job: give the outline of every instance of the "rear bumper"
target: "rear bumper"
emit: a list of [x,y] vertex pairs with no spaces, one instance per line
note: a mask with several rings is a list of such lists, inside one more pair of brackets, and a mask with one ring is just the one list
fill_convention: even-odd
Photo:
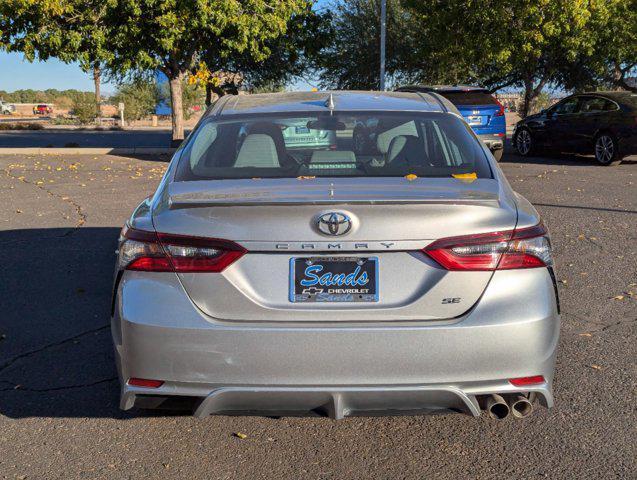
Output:
[[[196,398],[196,415],[257,411],[262,412],[301,413],[319,410],[335,418],[351,415],[402,412],[460,411],[479,416],[478,396],[491,393],[536,392],[547,407],[553,404],[551,389],[560,322],[552,282],[546,269],[496,272],[480,301],[462,317],[442,322],[307,323],[293,322],[252,323],[216,321],[202,314],[189,300],[173,274],[149,274],[145,279],[124,277],[119,286],[112,329],[121,384],[121,407],[127,409],[146,402],[150,395],[159,397],[183,396]],[[513,387],[507,379],[542,374],[546,383],[523,388]],[[158,389],[135,387],[125,384],[130,377],[164,380],[164,384]]]
[[505,137],[503,133],[500,137],[500,135],[492,134],[479,134],[478,136],[486,145],[492,151],[496,150],[500,150],[504,148],[504,141]]

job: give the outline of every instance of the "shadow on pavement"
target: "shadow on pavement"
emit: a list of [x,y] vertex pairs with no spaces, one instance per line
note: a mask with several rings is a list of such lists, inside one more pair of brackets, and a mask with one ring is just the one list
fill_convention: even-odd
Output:
[[53,228],[0,231],[0,260],[3,268],[0,272],[0,283],[2,303],[0,330],[0,413],[9,417],[127,417],[117,409],[118,389],[109,327],[112,279],[119,228],[84,228],[74,229]]
[[[505,147],[505,151],[500,163],[516,163],[525,164],[548,165],[583,166],[598,166],[601,168],[613,168],[611,167],[604,167],[598,164],[593,155],[588,155],[561,153],[541,153],[536,156],[528,157],[523,157],[517,154],[508,141]],[[637,156],[631,156],[623,159],[622,164],[637,164]]]

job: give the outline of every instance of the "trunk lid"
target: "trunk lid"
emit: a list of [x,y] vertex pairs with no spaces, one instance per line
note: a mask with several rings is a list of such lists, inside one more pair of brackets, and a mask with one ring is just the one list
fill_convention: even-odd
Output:
[[[465,312],[478,300],[492,276],[492,272],[451,272],[443,269],[420,250],[434,240],[445,237],[513,229],[516,221],[515,203],[501,189],[497,180],[485,179],[466,181],[450,178],[431,178],[409,181],[403,178],[318,178],[311,179],[226,180],[171,183],[154,212],[154,226],[161,232],[232,240],[246,248],[249,252],[221,273],[180,273],[179,277],[192,300],[201,310],[215,319],[231,321],[346,321],[437,320],[453,318]],[[296,303],[289,301],[291,258],[378,258],[378,301],[343,303]],[[317,216],[331,212],[340,212],[350,217],[352,227],[344,236],[330,236],[320,233],[316,225]]]

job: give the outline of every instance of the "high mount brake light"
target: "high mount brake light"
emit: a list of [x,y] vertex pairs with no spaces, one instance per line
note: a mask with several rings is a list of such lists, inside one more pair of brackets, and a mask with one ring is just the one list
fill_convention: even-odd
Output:
[[438,240],[426,247],[423,251],[448,271],[486,271],[544,267],[552,265],[550,245],[546,230],[541,223],[536,226],[522,229],[446,238]]
[[245,254],[246,250],[238,244],[227,240],[150,232],[129,228],[125,228],[122,234],[123,240],[120,244],[118,262],[120,269],[141,271],[191,273],[200,272],[221,272]]

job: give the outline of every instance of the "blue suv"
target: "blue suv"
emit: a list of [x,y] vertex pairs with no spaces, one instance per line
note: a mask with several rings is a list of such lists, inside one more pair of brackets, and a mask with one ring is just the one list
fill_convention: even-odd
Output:
[[417,86],[413,85],[401,87],[395,90],[402,92],[434,92],[440,94],[454,104],[479,138],[489,147],[495,159],[499,162],[503,153],[504,140],[506,136],[506,126],[504,106],[485,88],[472,86]]

